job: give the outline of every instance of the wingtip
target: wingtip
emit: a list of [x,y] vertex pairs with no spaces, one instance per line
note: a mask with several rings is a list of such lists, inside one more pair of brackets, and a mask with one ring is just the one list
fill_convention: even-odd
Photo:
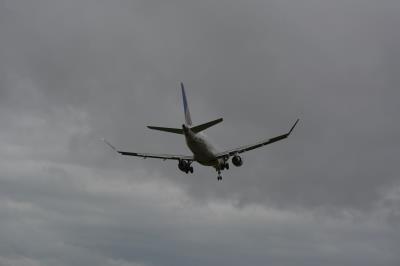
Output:
[[288,133],[288,135],[290,135],[292,131],[293,131],[300,119],[298,118],[293,125]]
[[114,147],[116,146],[114,146],[105,139],[103,138],[101,138],[102,141],[113,150],[117,152],[119,151]]

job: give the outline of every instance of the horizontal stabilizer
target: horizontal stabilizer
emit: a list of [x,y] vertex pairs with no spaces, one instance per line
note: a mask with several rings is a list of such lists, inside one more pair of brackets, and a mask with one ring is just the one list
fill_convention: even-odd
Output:
[[191,130],[195,133],[201,132],[202,131],[219,123],[223,121],[223,118],[220,118],[215,120],[196,126],[192,127]]
[[172,133],[179,134],[183,134],[183,130],[179,128],[174,128],[160,127],[148,126],[149,130],[150,129],[161,131]]

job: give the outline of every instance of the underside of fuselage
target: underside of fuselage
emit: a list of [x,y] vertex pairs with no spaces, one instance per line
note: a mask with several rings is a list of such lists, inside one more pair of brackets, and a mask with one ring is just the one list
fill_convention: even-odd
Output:
[[205,139],[205,137],[200,134],[195,134],[189,129],[184,127],[184,133],[186,141],[188,147],[192,152],[196,161],[202,165],[206,166],[210,166],[218,168],[220,164],[220,160],[215,156],[216,152],[215,148]]

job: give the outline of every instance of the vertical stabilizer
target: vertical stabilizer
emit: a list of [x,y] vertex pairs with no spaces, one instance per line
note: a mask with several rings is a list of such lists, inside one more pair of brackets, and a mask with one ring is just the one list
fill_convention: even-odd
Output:
[[184,86],[182,82],[181,83],[182,94],[184,110],[185,118],[186,125],[187,125],[191,126],[192,124],[191,116],[190,113],[187,100]]

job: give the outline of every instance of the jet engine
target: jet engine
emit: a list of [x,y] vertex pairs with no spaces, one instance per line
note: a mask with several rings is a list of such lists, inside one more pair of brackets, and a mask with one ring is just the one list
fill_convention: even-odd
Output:
[[237,167],[242,166],[243,162],[240,156],[238,155],[236,155],[232,157],[232,163]]
[[191,166],[189,161],[183,160],[179,160],[178,167],[182,172],[189,173],[189,172],[193,173],[193,167]]

